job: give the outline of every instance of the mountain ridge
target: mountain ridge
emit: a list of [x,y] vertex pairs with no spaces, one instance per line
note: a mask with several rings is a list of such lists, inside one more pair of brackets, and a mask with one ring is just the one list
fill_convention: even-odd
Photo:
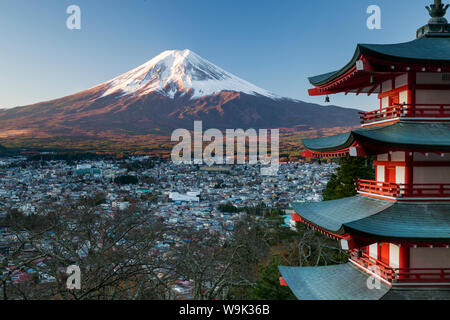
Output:
[[222,91],[232,91],[241,92],[249,94],[257,94],[273,98],[277,98],[278,96],[254,85],[224,70],[216,65],[201,57],[189,49],[182,50],[166,50],[147,62],[137,67],[102,84],[107,88],[102,97],[115,93],[119,91],[124,95],[134,94],[139,95],[145,95],[154,92],[158,92],[169,97],[174,98],[176,94],[185,94],[189,95],[193,98],[198,98],[216,93]]
[[14,108],[0,110],[0,139],[18,138],[23,139],[67,139],[107,139],[112,140],[126,137],[130,140],[151,134],[168,136],[174,129],[181,128],[192,129],[194,120],[203,120],[203,128],[234,129],[294,128],[299,131],[307,131],[338,127],[352,127],[359,124],[358,110],[334,106],[324,106],[282,97],[260,88],[225,71],[189,50],[170,50],[164,52],[140,66],[92,88],[60,98]]

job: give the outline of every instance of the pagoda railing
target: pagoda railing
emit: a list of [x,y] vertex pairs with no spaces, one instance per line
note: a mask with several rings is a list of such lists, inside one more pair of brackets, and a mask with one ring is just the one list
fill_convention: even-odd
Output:
[[395,273],[396,275],[395,282],[402,283],[450,283],[450,268],[394,268]]
[[450,198],[450,184],[399,184],[383,182],[372,180],[357,179],[355,180],[357,191],[369,193],[371,194],[387,196],[397,198],[446,198]]
[[409,185],[403,184],[400,185],[401,191],[400,197],[450,197],[450,184],[415,184]]
[[354,249],[349,252],[350,256],[350,259],[357,263],[361,266],[373,272],[389,282],[393,282],[396,277],[394,269],[388,265],[384,263],[373,258],[365,253],[361,251]]
[[389,107],[383,108],[368,112],[359,112],[362,124],[365,124],[383,121],[388,121],[393,119],[402,118],[450,118],[450,104],[417,104],[413,105],[407,104],[395,104]]
[[401,117],[404,113],[404,108],[401,106],[393,106],[389,107],[383,108],[368,112],[359,112],[362,124],[370,123],[375,122],[392,119]]
[[370,256],[366,252],[355,250],[350,250],[350,259],[365,268],[375,273],[390,283],[450,283],[450,268],[394,268]]
[[400,194],[400,185],[392,183],[380,182],[372,180],[357,179],[356,182],[357,191],[365,192],[373,194],[377,194],[387,196],[394,197],[398,197]]

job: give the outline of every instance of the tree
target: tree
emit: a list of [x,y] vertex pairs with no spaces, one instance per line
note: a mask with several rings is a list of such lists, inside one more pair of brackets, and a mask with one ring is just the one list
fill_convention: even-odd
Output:
[[340,158],[339,163],[340,167],[337,169],[335,174],[332,174],[331,178],[323,192],[323,197],[324,201],[338,199],[353,196],[357,194],[356,190],[355,179],[374,179],[374,171],[372,166],[372,162],[370,158],[354,157],[347,156],[347,157]]
[[254,300],[295,300],[296,298],[293,294],[291,290],[287,287],[280,285],[279,279],[281,275],[278,269],[280,263],[279,259],[276,255],[271,262],[264,266],[260,267],[258,271],[260,278],[253,287],[251,291],[251,298]]
[[206,300],[231,298],[230,292],[237,289],[243,289],[244,292],[251,288],[257,280],[256,269],[257,263],[267,256],[269,247],[265,241],[258,223],[250,217],[237,223],[227,239],[223,237],[218,233],[205,230],[185,230],[185,234],[190,237],[184,246],[180,247],[176,255],[177,259],[173,266],[179,278],[190,279],[193,283],[192,298],[196,300]]
[[[7,218],[8,224],[17,238],[17,243],[14,248],[0,263],[0,269],[7,270],[1,279],[4,299],[73,299],[77,300],[88,299],[166,299],[170,290],[168,276],[160,277],[160,270],[166,265],[162,255],[151,254],[157,243],[163,239],[166,228],[157,218],[149,213],[139,215],[132,212],[123,212],[119,215],[113,216],[100,213],[86,202],[55,208],[57,213],[26,217],[15,213]],[[67,290],[65,269],[71,265],[78,265],[81,270],[81,290]],[[13,275],[24,274],[31,269],[35,271],[36,279],[19,283],[12,283]]]
[[327,237],[297,221],[296,226],[300,236],[295,242],[298,252],[298,262],[299,266],[321,266],[333,264],[339,264],[347,262],[348,257],[345,251],[341,249],[336,241]]
[[121,185],[132,184],[136,184],[138,183],[138,179],[136,176],[126,175],[121,175],[123,176],[119,176],[114,179],[114,182]]
[[224,204],[220,204],[218,207],[218,210],[222,212],[229,213],[235,213],[243,211],[243,209],[240,209],[236,207],[230,201]]

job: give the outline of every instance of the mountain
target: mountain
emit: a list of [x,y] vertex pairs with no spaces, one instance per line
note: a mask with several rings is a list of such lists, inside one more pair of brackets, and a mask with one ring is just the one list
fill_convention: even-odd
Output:
[[175,96],[186,95],[193,99],[211,95],[223,91],[232,91],[245,93],[254,95],[257,94],[272,98],[277,98],[273,94],[233,75],[197,55],[188,49],[181,51],[173,50],[165,51],[141,66],[115,78],[105,83],[107,90],[103,93],[102,97],[110,95],[118,92],[122,95],[144,96],[150,93],[157,92],[167,97],[175,98]]
[[220,68],[189,50],[173,50],[164,52],[142,65],[109,81],[84,91],[58,99],[10,109],[0,110],[0,138],[43,139],[54,139],[64,137],[81,139],[112,139],[152,134],[167,135],[176,128],[193,129],[193,120],[203,120],[203,128],[256,128],[292,128],[303,131],[337,127],[350,127],[358,124],[358,110],[350,109],[334,106],[323,106],[281,97],[258,87]]

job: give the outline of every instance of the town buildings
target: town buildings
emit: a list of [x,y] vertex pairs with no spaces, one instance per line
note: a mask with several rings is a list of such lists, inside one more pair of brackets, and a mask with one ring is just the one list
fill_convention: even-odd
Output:
[[[230,202],[238,208],[258,206],[262,204],[270,208],[287,208],[289,203],[295,201],[305,202],[321,200],[322,191],[337,165],[333,163],[281,163],[278,175],[269,177],[261,176],[259,165],[237,165],[215,170],[208,170],[193,164],[175,164],[169,161],[152,160],[152,165],[148,165],[149,161],[148,157],[133,157],[122,160],[43,161],[37,160],[31,161],[24,157],[0,158],[0,218],[5,217],[8,212],[17,211],[27,215],[45,215],[55,208],[63,208],[84,199],[94,199],[95,212],[109,216],[130,214],[130,210],[150,215],[156,219],[161,219],[169,230],[153,249],[154,254],[165,254],[186,240],[176,232],[184,228],[220,232],[225,238],[242,214],[222,212],[218,209],[219,205]],[[16,235],[7,227],[0,224],[0,261],[19,245]],[[138,184],[120,184],[114,182],[116,178],[125,175],[138,177]],[[14,282],[28,281],[35,270],[21,271],[14,275]],[[0,270],[0,275],[15,268],[15,262],[11,260],[7,270]],[[46,274],[39,274],[41,281],[52,281]],[[186,291],[186,284],[175,287],[176,291]],[[20,255],[16,262],[20,263]]]

